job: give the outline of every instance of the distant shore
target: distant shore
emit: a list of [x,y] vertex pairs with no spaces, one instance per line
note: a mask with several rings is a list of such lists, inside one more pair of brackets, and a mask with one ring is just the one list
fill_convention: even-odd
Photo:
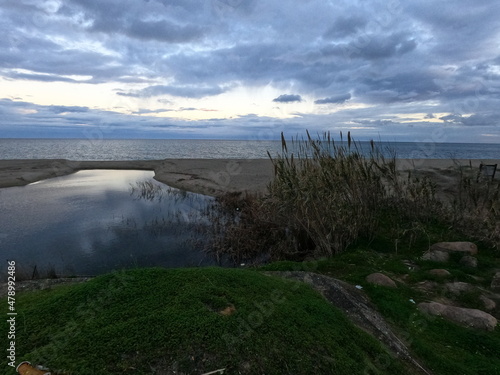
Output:
[[[267,185],[272,179],[274,171],[271,161],[267,159],[176,159],[154,160],[120,161],[73,161],[62,159],[19,159],[15,160],[0,160],[0,188],[25,185],[48,178],[67,175],[81,170],[96,169],[124,169],[151,170],[155,172],[155,179],[168,185],[177,188],[197,193],[216,196],[229,192],[244,191],[259,193],[265,192]],[[398,168],[402,170],[411,170],[430,177],[446,191],[449,187],[457,164],[464,166],[470,166],[478,172],[481,160],[415,159],[398,159]],[[500,159],[494,160],[484,160],[486,164],[500,164]],[[495,178],[500,179],[500,170]]]

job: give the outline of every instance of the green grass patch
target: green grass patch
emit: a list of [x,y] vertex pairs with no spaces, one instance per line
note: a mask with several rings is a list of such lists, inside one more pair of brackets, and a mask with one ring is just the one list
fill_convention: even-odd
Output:
[[492,332],[483,332],[465,328],[436,317],[432,318],[422,314],[417,310],[416,305],[409,302],[409,298],[415,298],[414,294],[410,288],[400,288],[396,290],[368,285],[365,285],[365,290],[387,320],[393,323],[399,332],[400,336],[406,340],[414,354],[423,359],[425,364],[436,374],[448,375],[459,374],[473,375],[482,374],[500,374],[500,330],[496,329]]
[[[463,292],[456,296],[444,291],[444,283],[460,281],[487,288],[495,271],[500,265],[493,251],[480,247],[478,255],[478,268],[471,268],[461,265],[457,257],[445,263],[418,260],[424,251],[411,251],[404,247],[400,253],[381,253],[363,248],[353,249],[329,258],[305,263],[299,262],[275,262],[263,267],[267,270],[284,271],[312,271],[334,277],[361,286],[384,317],[393,327],[398,335],[405,341],[415,357],[436,374],[500,374],[500,329],[490,332],[474,331],[446,321],[440,318],[431,318],[420,313],[417,308],[417,304],[436,297],[448,297],[464,307],[484,309],[479,297],[481,293],[477,290]],[[365,279],[367,275],[374,272],[381,272],[394,278],[406,276],[396,289],[370,285]],[[438,288],[429,295],[415,288],[417,283],[428,280],[438,282]],[[452,274],[445,278],[430,275],[429,271],[435,268],[445,268]],[[410,261],[417,266],[412,270],[402,262],[406,260]]]
[[[388,363],[378,360],[387,354],[377,341],[352,325],[341,312],[334,308],[307,285],[263,275],[257,271],[214,268],[165,270],[153,268],[132,270],[104,275],[82,284],[20,294],[17,299],[18,314],[16,337],[18,361],[26,360],[47,366],[56,374],[145,374],[174,372],[181,373],[202,373],[226,367],[226,374],[249,373],[284,374],[350,374],[367,373],[390,374],[406,372],[398,361]],[[13,374],[14,370],[6,365],[5,356],[0,366],[5,374]],[[234,309],[232,314],[224,315],[219,312],[227,308]],[[3,331],[7,327],[4,320],[0,325]]]

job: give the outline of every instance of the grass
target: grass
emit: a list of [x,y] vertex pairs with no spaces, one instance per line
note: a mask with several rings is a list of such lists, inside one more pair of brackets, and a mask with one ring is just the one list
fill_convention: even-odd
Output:
[[[306,285],[262,275],[258,271],[215,268],[166,270],[153,268],[132,270],[104,275],[82,284],[45,291],[24,293],[18,296],[16,307],[19,314],[16,337],[18,360],[26,360],[47,366],[56,374],[152,374],[156,373],[199,374],[224,368],[227,374],[261,373],[272,374],[359,374],[364,373],[390,374],[407,372],[404,365],[393,359],[386,363],[378,360],[388,355],[376,340],[351,324],[347,318]],[[6,375],[15,372],[6,365],[4,357],[1,367]],[[231,315],[222,315],[221,311],[234,311]],[[1,322],[2,332],[7,322]]]
[[212,224],[210,251],[220,258],[226,257],[237,263],[261,263],[271,260],[290,260],[297,261],[335,255],[356,247],[362,242],[383,244],[385,249],[422,248],[422,244],[430,246],[432,238],[448,238],[479,241],[489,247],[500,249],[500,182],[477,180],[471,168],[457,166],[455,173],[455,192],[449,196],[437,191],[437,185],[429,178],[414,170],[398,171],[396,155],[386,158],[373,141],[369,150],[362,150],[360,145],[352,140],[348,132],[347,141],[335,142],[328,132],[315,139],[307,133],[307,139],[294,139],[290,146],[282,134],[282,154],[271,158],[276,175],[269,185],[267,194],[260,197],[231,194],[217,198],[209,212],[209,220]]
[[[466,282],[476,287],[487,288],[495,269],[500,267],[500,262],[492,249],[480,248],[477,256],[479,267],[475,269],[465,267],[455,260],[445,264],[420,260],[421,250],[402,248],[400,253],[382,253],[369,248],[359,247],[332,257],[306,262],[277,261],[258,268],[268,271],[310,271],[331,276],[362,287],[380,312],[402,338],[407,342],[412,353],[423,362],[425,366],[437,374],[443,375],[462,374],[472,375],[483,374],[500,374],[500,332],[498,328],[492,332],[475,331],[446,321],[440,318],[432,318],[420,313],[415,305],[440,297],[448,297],[463,307],[476,308],[484,308],[479,299],[480,294],[477,289],[454,296],[445,291],[444,283],[457,281]],[[397,290],[372,285],[366,282],[365,277],[372,272],[381,272],[399,281]],[[437,282],[437,289],[429,294],[417,289],[418,283],[427,280]],[[448,277],[441,278],[430,275],[428,271],[434,268],[445,268],[452,274]],[[411,269],[407,266],[408,260],[416,266]]]
[[[348,136],[345,142],[337,143],[327,134],[314,140],[307,133],[307,139],[295,140],[290,148],[283,136],[283,153],[273,160],[276,176],[269,186],[269,194],[260,197],[232,193],[217,199],[206,213],[212,232],[211,250],[221,261],[257,265],[275,261],[255,270],[209,268],[203,269],[139,269],[105,275],[84,284],[19,295],[17,303],[20,318],[17,328],[18,352],[27,360],[49,366],[55,374],[178,374],[203,373],[225,368],[229,374],[263,373],[270,374],[412,374],[411,370],[389,356],[377,341],[355,327],[338,311],[307,286],[262,275],[260,271],[300,270],[328,275],[361,287],[407,345],[415,357],[436,374],[500,374],[500,330],[480,332],[420,314],[416,304],[435,299],[451,299],[454,303],[473,308],[481,307],[479,288],[488,288],[495,270],[499,269],[500,227],[499,182],[477,180],[471,169],[459,167],[456,174],[456,196],[439,199],[433,182],[412,172],[402,173],[396,169],[396,157],[384,158],[373,143],[367,154]],[[422,254],[436,241],[474,240],[479,246],[478,268],[463,267],[455,255],[447,264],[421,260]],[[397,290],[374,286],[364,280],[372,272],[383,272],[398,282]],[[475,289],[456,295],[446,292],[446,282],[469,282]],[[429,274],[432,268],[446,268],[452,275],[443,278]],[[144,186],[145,198],[150,199],[155,192],[152,186]],[[421,282],[433,282],[431,290],[422,290]]]

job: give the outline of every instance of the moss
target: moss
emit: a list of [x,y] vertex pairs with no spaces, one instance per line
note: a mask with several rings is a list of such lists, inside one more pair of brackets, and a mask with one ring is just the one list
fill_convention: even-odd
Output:
[[[321,296],[305,285],[263,275],[256,271],[214,268],[169,270],[161,269],[138,269],[105,275],[83,284],[57,288],[50,291],[32,292],[19,295],[16,308],[23,317],[17,325],[17,351],[19,360],[28,360],[48,366],[57,373],[86,375],[129,373],[149,375],[154,367],[187,373],[200,373],[222,368],[228,369],[227,373],[277,373],[342,374],[362,373],[366,368],[374,369],[381,374],[400,373],[405,370],[403,365],[393,359],[388,367],[377,362],[377,357],[387,355],[378,342],[351,324],[342,313],[331,306]],[[227,315],[220,314],[220,310],[231,305],[235,310]]]

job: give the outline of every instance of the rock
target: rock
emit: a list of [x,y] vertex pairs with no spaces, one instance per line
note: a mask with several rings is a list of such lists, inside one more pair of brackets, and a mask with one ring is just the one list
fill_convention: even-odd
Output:
[[445,286],[446,290],[455,295],[458,295],[464,292],[470,291],[475,288],[470,284],[463,282],[454,282],[452,283],[446,283]]
[[476,268],[478,263],[477,258],[476,258],[472,256],[466,255],[467,256],[463,256],[460,260],[460,264],[465,266],[467,267]]
[[406,266],[407,266],[409,270],[416,271],[420,269],[420,267],[415,263],[409,260],[403,260],[402,263]]
[[438,242],[440,243],[433,244],[430,249],[432,251],[455,252],[469,253],[471,255],[476,255],[478,251],[477,247],[474,243],[468,242]]
[[490,286],[491,290],[495,291],[496,292],[500,292],[500,272],[497,272],[493,278]]
[[436,262],[448,262],[450,257],[448,252],[431,250],[431,251],[426,252],[422,257],[423,260],[428,260]]
[[451,274],[448,270],[444,269],[433,269],[429,271],[429,273],[435,276],[442,277],[447,277],[451,275]]
[[419,310],[430,315],[441,316],[444,318],[467,327],[489,331],[493,331],[497,324],[497,319],[491,315],[483,311],[476,309],[470,309],[446,305],[435,302],[428,303],[422,303],[418,304]]
[[385,275],[381,273],[372,273],[366,277],[366,281],[370,283],[382,286],[384,286],[392,288],[397,288],[396,284],[392,279]]
[[219,312],[220,315],[227,316],[231,315],[236,311],[236,307],[235,309],[234,305],[229,305],[224,309],[220,311]]
[[490,311],[495,309],[496,307],[496,302],[491,299],[481,295],[479,298],[483,303],[485,307],[486,310]]
[[433,281],[425,280],[426,281],[419,282],[414,286],[419,290],[428,294],[429,293],[433,293],[438,287],[438,283],[437,283]]

